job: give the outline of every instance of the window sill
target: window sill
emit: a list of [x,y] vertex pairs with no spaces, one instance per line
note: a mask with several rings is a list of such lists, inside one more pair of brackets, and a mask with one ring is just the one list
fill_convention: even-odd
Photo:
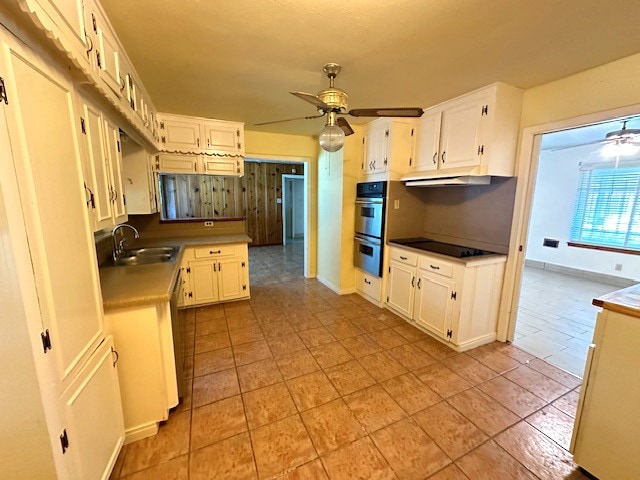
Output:
[[606,246],[600,245],[590,244],[575,242],[567,242],[567,246],[573,247],[589,249],[619,253],[636,255],[640,255],[640,251],[626,248]]

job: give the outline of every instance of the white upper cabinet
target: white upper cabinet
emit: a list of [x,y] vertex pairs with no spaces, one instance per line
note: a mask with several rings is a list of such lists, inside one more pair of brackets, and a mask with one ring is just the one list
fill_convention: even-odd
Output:
[[113,221],[114,225],[127,221],[126,201],[122,173],[123,169],[119,128],[108,120],[105,120],[105,132],[110,179],[111,181],[111,190],[113,210]]
[[381,173],[386,171],[388,160],[388,149],[389,125],[387,119],[381,119],[370,123],[367,127],[365,137],[364,162],[362,168],[365,174]]
[[97,70],[99,76],[119,98],[123,93],[123,81],[120,70],[120,47],[118,43],[117,38],[106,18],[95,2],[89,2],[86,6],[86,18],[88,37],[91,52],[95,57],[94,66]]
[[220,152],[228,152],[231,154],[237,154],[242,150],[242,146],[244,142],[244,129],[235,123],[219,122],[207,122],[202,125],[203,131],[203,137],[206,142],[205,149]]
[[127,210],[128,214],[150,214],[158,212],[155,166],[156,161],[155,156],[150,155],[147,150],[125,136],[121,138],[121,142],[123,161],[123,179],[127,204]]
[[397,179],[401,174],[406,173],[412,160],[413,144],[413,122],[405,119],[379,118],[367,124],[364,139],[364,157],[362,163],[362,175],[368,176],[367,180],[374,180]]
[[171,152],[199,152],[201,144],[200,138],[201,132],[199,123],[186,117],[181,118],[171,117],[165,117],[160,119],[160,125],[162,149]]
[[436,177],[441,176],[478,175],[514,176],[514,172],[522,99],[522,90],[501,83],[497,83],[427,109],[423,118],[416,122],[414,158],[409,172],[403,179]]

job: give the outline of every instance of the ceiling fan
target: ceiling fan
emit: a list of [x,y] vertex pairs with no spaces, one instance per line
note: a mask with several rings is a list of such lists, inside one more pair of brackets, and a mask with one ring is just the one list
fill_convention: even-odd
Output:
[[315,106],[320,114],[253,124],[257,126],[299,120],[320,118],[326,116],[328,121],[319,136],[319,142],[322,148],[330,153],[340,150],[344,144],[345,136],[355,133],[343,115],[350,115],[354,117],[419,117],[423,115],[423,109],[419,107],[395,108],[380,108],[348,109],[348,94],[340,88],[334,86],[334,80],[342,68],[338,63],[328,63],[322,68],[329,80],[329,88],[322,90],[315,95],[302,92],[289,92],[293,95]]
[[578,146],[597,144],[604,144],[599,153],[604,157],[609,157],[628,156],[636,154],[640,149],[640,129],[628,129],[626,126],[628,121],[635,119],[633,118],[622,121],[622,128],[618,130],[614,130],[606,133],[604,138],[585,143],[578,145],[573,145],[552,149],[552,151],[559,151]]

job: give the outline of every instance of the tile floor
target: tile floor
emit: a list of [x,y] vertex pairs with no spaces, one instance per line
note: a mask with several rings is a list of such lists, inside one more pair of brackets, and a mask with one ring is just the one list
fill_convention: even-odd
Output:
[[111,477],[134,480],[155,479],[392,479],[586,479],[567,452],[576,408],[580,380],[510,345],[496,343],[458,354],[385,310],[376,307],[355,295],[339,296],[315,281],[302,278],[299,258],[282,256],[283,247],[251,248],[252,300],[186,310],[191,392],[172,413],[157,435],[125,446]]
[[587,349],[592,340],[596,316],[601,309],[592,305],[593,298],[622,288],[547,270],[530,267],[524,267],[520,302],[516,324],[516,335],[513,343],[518,347],[560,368],[582,377],[586,361]]

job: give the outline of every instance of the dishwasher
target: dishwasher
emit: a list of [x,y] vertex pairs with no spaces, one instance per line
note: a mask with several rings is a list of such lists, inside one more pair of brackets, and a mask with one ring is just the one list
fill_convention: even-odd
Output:
[[171,321],[176,372],[176,377],[178,396],[180,399],[184,398],[186,391],[185,364],[185,316],[180,314],[178,310],[178,299],[181,282],[181,271],[179,270],[170,300]]

